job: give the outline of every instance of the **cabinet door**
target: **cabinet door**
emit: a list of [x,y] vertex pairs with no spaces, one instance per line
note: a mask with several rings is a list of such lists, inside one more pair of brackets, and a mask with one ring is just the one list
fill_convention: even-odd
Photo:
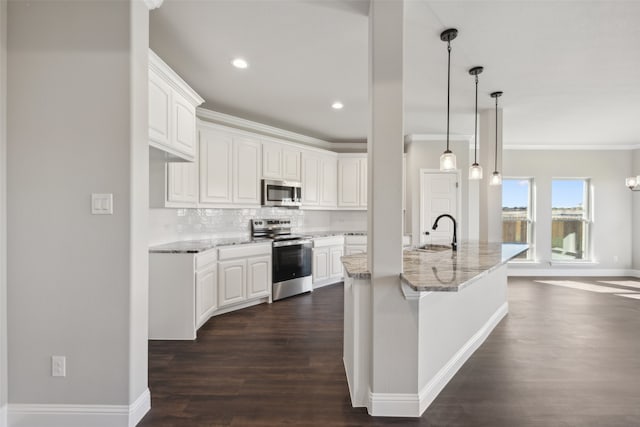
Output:
[[320,160],[316,155],[303,153],[302,158],[302,204],[311,206],[319,204],[319,182]]
[[276,143],[268,143],[266,142],[262,144],[262,175],[264,178],[280,180],[283,179],[283,150],[281,145]]
[[196,273],[196,328],[199,328],[202,324],[208,320],[212,313],[217,307],[217,268],[215,262],[213,265],[201,271]]
[[200,203],[232,203],[232,189],[233,141],[231,135],[220,132],[205,130],[200,130]]
[[196,121],[195,108],[179,94],[173,93],[173,138],[172,138],[175,149],[192,157],[195,157],[196,151]]
[[321,182],[320,205],[325,206],[337,206],[337,159],[332,157],[327,157],[322,159],[321,176]]
[[170,127],[171,119],[170,119],[172,96],[172,91],[169,85],[152,71],[149,71],[148,105],[149,115],[149,140],[164,146],[170,146],[170,137],[171,139]]
[[254,139],[242,137],[233,137],[234,157],[233,163],[234,167],[233,194],[233,202],[236,204],[260,205],[260,188],[261,166],[261,145],[259,141]]
[[167,171],[167,202],[180,203],[194,206],[197,201],[197,165],[194,163],[166,163]]
[[368,179],[367,168],[368,162],[367,158],[359,159],[359,171],[360,175],[359,184],[359,201],[361,207],[367,207],[367,197],[368,197],[367,193]]
[[330,265],[329,252],[329,247],[324,247],[320,248],[313,248],[313,268],[312,272],[313,278],[313,283],[317,283],[329,278]]
[[244,301],[246,298],[245,286],[246,282],[246,259],[237,260],[221,261],[218,264],[218,305],[221,307]]
[[343,246],[330,247],[330,277],[339,277],[343,276],[343,266],[340,258],[343,256],[344,252]]
[[283,167],[282,176],[284,180],[301,182],[301,151],[285,147],[282,151]]
[[247,258],[247,299],[268,296],[270,295],[272,282],[271,279],[271,256],[266,256]]
[[344,158],[338,160],[338,206],[345,207],[360,207],[360,192],[359,183],[361,174],[360,173],[360,159],[356,158]]

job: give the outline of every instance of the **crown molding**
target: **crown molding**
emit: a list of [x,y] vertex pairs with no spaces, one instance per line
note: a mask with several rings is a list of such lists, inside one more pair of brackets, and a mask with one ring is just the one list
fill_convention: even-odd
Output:
[[149,69],[152,70],[174,89],[188,99],[194,107],[196,107],[204,102],[204,99],[197,94],[186,82],[153,51],[149,48]]
[[143,0],[148,9],[151,10],[158,8],[161,6],[164,0]]
[[552,150],[559,151],[563,150],[568,151],[608,151],[631,150],[640,149],[640,144],[634,145],[617,144],[613,145],[602,144],[592,145],[564,144],[555,144],[551,145],[547,144],[525,144],[521,145],[514,144],[504,145],[503,150],[512,150],[543,151]]
[[[409,134],[404,137],[405,143],[422,142],[440,142],[448,140],[446,134]],[[473,143],[473,135],[449,135],[449,142],[464,142]]]
[[366,151],[367,146],[366,142],[331,142],[260,123],[234,116],[210,110],[199,106],[196,110],[196,114],[199,119],[203,121],[261,134],[268,137],[273,137],[292,142],[303,144],[312,147],[336,152],[353,151]]

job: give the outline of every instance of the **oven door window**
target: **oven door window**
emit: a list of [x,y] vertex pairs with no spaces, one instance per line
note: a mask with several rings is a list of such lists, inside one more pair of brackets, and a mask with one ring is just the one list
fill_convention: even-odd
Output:
[[282,201],[292,201],[295,197],[294,190],[296,189],[293,187],[273,185],[267,185],[267,201],[277,202]]
[[311,275],[312,251],[311,245],[293,245],[274,248],[273,253],[273,282],[275,283],[297,278],[302,277],[306,277]]

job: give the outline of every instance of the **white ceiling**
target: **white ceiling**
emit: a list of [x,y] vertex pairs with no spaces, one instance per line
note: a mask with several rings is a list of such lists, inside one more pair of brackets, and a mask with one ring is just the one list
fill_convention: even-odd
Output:
[[[640,145],[640,1],[441,1],[407,0],[405,41],[405,134],[443,134],[445,130],[446,86],[446,44],[439,40],[439,33],[450,26],[459,29],[459,37],[452,42],[452,134],[473,134],[473,79],[466,70],[478,64],[486,68],[480,76],[480,108],[491,108],[494,104],[487,94],[498,89],[505,92],[500,102],[504,110],[504,139],[508,145],[547,145],[551,144],[608,145]],[[351,141],[367,138],[367,73],[368,0],[296,0],[229,1],[223,0],[165,0],[161,8],[150,12],[150,46],[206,100],[206,108],[331,141]],[[231,59],[240,55],[251,63],[247,70],[237,70],[230,65]],[[329,105],[338,98],[346,105],[342,111],[333,111]]]

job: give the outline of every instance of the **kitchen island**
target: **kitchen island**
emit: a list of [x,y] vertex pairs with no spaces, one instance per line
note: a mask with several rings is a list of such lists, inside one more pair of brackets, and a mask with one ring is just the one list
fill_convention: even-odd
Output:
[[[344,363],[353,407],[367,407],[369,414],[379,416],[420,416],[463,364],[483,342],[508,311],[506,262],[527,250],[529,245],[465,242],[459,245],[457,251],[437,245],[421,250],[404,250],[403,255],[403,271],[399,276],[397,289],[375,289],[372,282],[366,254],[349,255],[342,258],[345,271],[344,300]],[[387,346],[373,342],[385,334],[378,334],[377,329],[394,332],[394,343]],[[374,292],[384,293],[384,298],[374,298]],[[386,378],[393,378],[393,387],[388,386]],[[377,370],[390,372],[381,376]]]

